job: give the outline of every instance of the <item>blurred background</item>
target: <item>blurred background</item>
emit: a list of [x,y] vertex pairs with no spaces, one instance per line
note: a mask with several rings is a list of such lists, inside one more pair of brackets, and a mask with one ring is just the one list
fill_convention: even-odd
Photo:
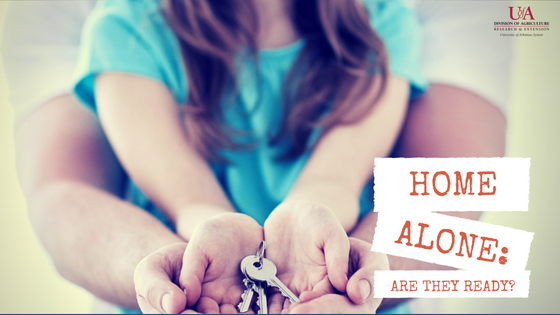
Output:
[[[529,213],[485,213],[483,221],[529,231],[535,233],[527,268],[531,270],[529,299],[444,299],[430,312],[439,311],[445,313],[560,313],[558,295],[560,248],[558,236],[560,217],[560,125],[557,121],[560,117],[560,14],[560,1],[525,1],[513,3],[520,6],[539,5],[539,21],[550,21],[551,30],[542,37],[527,37],[514,39],[514,59],[512,67],[510,109],[507,155],[513,157],[531,157],[531,176]],[[93,300],[90,294],[60,277],[36,237],[28,221],[25,201],[16,177],[13,137],[13,115],[11,106],[7,100],[7,90],[2,65],[0,62],[0,313],[90,313]],[[0,29],[4,18],[5,10],[9,1],[0,1]],[[496,50],[487,53],[501,53]]]

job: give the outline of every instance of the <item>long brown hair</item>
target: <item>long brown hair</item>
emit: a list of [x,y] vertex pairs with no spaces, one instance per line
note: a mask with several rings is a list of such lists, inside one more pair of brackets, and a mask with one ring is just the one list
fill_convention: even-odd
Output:
[[[387,57],[382,41],[371,27],[368,13],[359,1],[337,0],[292,0],[291,17],[297,32],[305,41],[305,45],[287,76],[284,86],[284,110],[279,131],[269,139],[274,144],[286,138],[289,144],[287,150],[280,158],[292,158],[309,149],[308,140],[311,131],[316,127],[321,127],[326,131],[338,124],[355,122],[371,109],[383,91],[387,80]],[[199,152],[207,158],[222,160],[216,150],[223,149],[239,149],[238,145],[232,139],[222,111],[221,102],[227,89],[233,86],[235,92],[237,73],[233,60],[242,46],[247,47],[256,60],[257,46],[255,40],[258,29],[257,14],[251,0],[163,0],[166,19],[179,39],[187,70],[189,89],[187,103],[184,107],[186,133],[194,142]],[[356,109],[354,103],[356,97],[370,85],[362,83],[373,77],[380,78],[380,91],[370,106]]]

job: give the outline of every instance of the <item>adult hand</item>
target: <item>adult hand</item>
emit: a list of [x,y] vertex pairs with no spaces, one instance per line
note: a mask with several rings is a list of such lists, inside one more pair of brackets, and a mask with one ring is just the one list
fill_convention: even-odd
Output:
[[184,289],[186,296],[186,307],[202,313],[237,313],[236,307],[241,301],[241,296],[245,288],[243,281],[244,276],[240,269],[240,263],[243,258],[249,255],[254,255],[263,239],[263,229],[256,221],[246,215],[238,213],[228,213],[218,215],[202,223],[196,228],[184,254],[182,267],[179,278],[180,287]]
[[[320,204],[304,201],[291,201],[280,204],[272,213],[264,224],[265,238],[267,242],[266,257],[272,260],[277,266],[277,277],[297,296],[308,290],[318,295],[333,293],[334,289],[345,293],[348,280],[347,276],[350,245],[346,233],[330,208]],[[272,296],[269,302],[269,313],[279,313],[284,307],[284,298],[276,296]]]
[[185,310],[186,306],[186,297],[183,291],[178,286],[183,257],[188,243],[177,243],[166,246],[147,256],[137,265],[134,275],[134,280],[137,299],[139,307],[143,313],[179,313]]
[[333,293],[322,295],[312,292],[305,292],[300,297],[301,302],[290,306],[290,307],[282,313],[364,313],[370,314],[375,313],[380,304],[382,299],[373,297],[373,278],[375,270],[389,270],[389,263],[386,255],[384,254],[371,251],[371,244],[355,238],[350,237],[350,250],[348,270],[351,276],[348,282],[346,289],[347,294]]

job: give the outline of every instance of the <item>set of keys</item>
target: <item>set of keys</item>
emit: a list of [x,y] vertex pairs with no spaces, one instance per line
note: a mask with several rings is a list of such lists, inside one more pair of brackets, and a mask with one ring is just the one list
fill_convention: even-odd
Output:
[[255,256],[246,256],[241,262],[240,268],[245,277],[242,282],[246,285],[246,289],[242,295],[242,300],[238,307],[240,313],[247,312],[251,305],[254,294],[257,293],[257,305],[259,308],[258,314],[267,314],[268,308],[266,290],[268,286],[278,288],[280,292],[284,297],[288,298],[291,303],[299,302],[298,297],[276,277],[277,269],[274,263],[270,260],[264,257],[266,246],[266,242],[262,241]]

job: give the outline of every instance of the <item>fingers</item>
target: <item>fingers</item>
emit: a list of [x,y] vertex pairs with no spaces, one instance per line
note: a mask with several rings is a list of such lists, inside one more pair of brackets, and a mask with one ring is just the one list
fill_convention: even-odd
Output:
[[324,295],[322,292],[312,291],[306,291],[302,293],[299,298],[301,303],[306,302],[312,300],[321,296]]
[[379,305],[381,303],[381,299],[374,299],[373,294],[374,283],[373,282],[374,274],[375,270],[389,270],[389,265],[387,255],[371,251],[371,245],[366,242],[352,238],[350,238],[351,250],[351,258],[355,264],[357,261],[357,270],[351,277],[348,282],[347,289],[347,294],[351,301],[357,304],[372,303]]
[[191,308],[199,299],[201,295],[202,285],[206,270],[210,262],[207,257],[198,247],[188,246],[184,253],[182,266],[179,278],[179,283],[186,295],[186,307]]
[[320,281],[313,287],[312,291],[306,291],[301,293],[299,297],[301,303],[302,302],[306,302],[308,301],[330,293],[335,293],[335,291],[331,283],[327,277],[324,278],[324,279]]
[[219,314],[220,312],[220,307],[216,301],[212,299],[205,297],[201,297],[197,305],[197,311],[203,314]]
[[346,288],[348,280],[348,267],[350,246],[347,235],[340,226],[340,231],[334,231],[330,233],[325,241],[324,251],[327,268],[328,276],[334,288],[341,292],[346,292]]
[[269,310],[268,310],[270,314],[280,314],[283,308],[285,298],[278,292],[276,292],[271,295],[268,299],[268,306]]
[[328,294],[304,303],[304,302],[292,305],[285,313],[296,314],[334,314],[351,313],[356,314],[360,313],[365,314],[374,314],[378,306],[367,304],[358,305],[351,302],[346,296],[337,294]]
[[235,306],[231,304],[220,305],[220,313],[223,314],[237,314],[238,312]]
[[137,299],[142,312],[147,313],[178,313],[185,310],[186,302],[185,295],[181,289],[173,283],[174,278],[181,267],[183,253],[186,246],[184,243],[177,243],[165,247],[145,257],[137,266],[135,270],[134,277],[135,288],[137,295]]

